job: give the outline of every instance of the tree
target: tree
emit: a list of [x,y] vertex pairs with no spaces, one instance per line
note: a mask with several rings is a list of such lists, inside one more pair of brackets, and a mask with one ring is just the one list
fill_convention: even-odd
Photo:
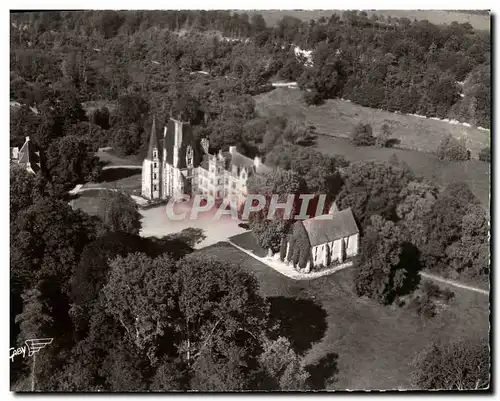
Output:
[[110,130],[111,132],[111,145],[118,155],[123,156],[136,155],[141,150],[142,140],[144,130],[140,126],[136,124],[131,124],[127,126],[119,126]]
[[115,36],[118,32],[124,21],[124,17],[117,12],[113,10],[108,10],[101,12],[97,21],[96,27],[105,39],[109,39]]
[[150,253],[154,257],[157,253],[162,253],[166,250],[163,246],[161,250],[149,243],[149,239],[121,232],[105,232],[105,233],[86,245],[82,251],[78,265],[74,270],[71,277],[71,292],[72,308],[71,313],[75,327],[79,331],[85,332],[90,321],[90,314],[96,305],[100,300],[100,295],[102,288],[107,284],[109,269],[110,271],[109,261],[114,259],[118,256],[125,256],[129,253],[142,252]]
[[230,359],[235,347],[243,361],[253,357],[259,343],[259,339],[266,326],[268,313],[268,305],[258,294],[256,280],[242,270],[239,266],[215,259],[207,259],[199,255],[190,255],[178,263],[178,268],[175,287],[177,292],[180,317],[178,324],[182,339],[179,351],[188,365],[196,370],[201,362],[199,358],[203,355],[202,359],[212,356],[218,355],[224,360]]
[[95,180],[100,173],[100,166],[97,158],[93,154],[97,150],[87,139],[72,135],[69,135],[54,141],[50,145],[47,153],[46,164],[47,174],[51,189],[56,194],[63,194],[68,190],[73,188],[76,184],[87,181]]
[[371,224],[367,229],[362,241],[360,254],[355,263],[356,268],[354,277],[355,291],[358,296],[367,296],[383,304],[391,304],[397,295],[401,295],[415,288],[415,278],[418,274],[419,266],[414,254],[412,258],[406,257],[405,252],[411,251],[405,244],[400,228],[392,222],[375,215],[370,218]]
[[147,116],[150,107],[148,103],[140,94],[133,93],[123,95],[118,98],[118,103],[116,111],[112,116],[111,121],[111,126],[118,126],[116,125],[126,126],[133,124],[142,125],[142,124]]
[[432,184],[418,181],[411,181],[401,192],[399,196],[401,200],[397,206],[396,212],[399,219],[401,227],[404,228],[403,233],[408,242],[414,243],[417,247],[421,247],[426,241],[426,219],[439,195],[439,189]]
[[251,18],[251,22],[252,30],[254,33],[254,35],[257,35],[261,33],[266,30],[266,23],[262,15],[260,14],[253,14]]
[[389,125],[386,123],[384,123],[381,128],[381,130],[379,134],[376,138],[376,145],[379,147],[387,147],[389,143],[389,141],[391,137],[391,131]]
[[20,283],[24,286],[32,286],[42,280],[50,282],[64,291],[69,290],[69,279],[74,268],[78,262],[79,256],[84,246],[94,238],[96,233],[96,225],[93,219],[79,211],[73,211],[66,202],[53,199],[41,198],[32,205],[21,212],[11,226],[11,275],[13,282]]
[[412,173],[404,167],[396,166],[381,162],[362,162],[352,164],[344,170],[344,184],[336,200],[340,210],[350,207],[355,217],[363,228],[368,225],[370,216],[377,214],[389,220],[397,220],[396,209],[400,199],[400,195],[402,190],[408,183],[414,179]]
[[479,160],[484,162],[489,163],[491,162],[491,151],[490,147],[486,147],[482,149],[481,150],[479,153]]
[[416,388],[420,390],[484,390],[490,388],[490,352],[488,344],[486,340],[473,339],[461,339],[448,344],[433,344],[419,355],[414,363],[415,369],[412,379]]
[[13,165],[10,170],[10,217],[11,223],[15,218],[19,212],[26,209],[33,204],[36,196],[36,191],[37,177],[22,167]]
[[[278,251],[283,237],[288,231],[295,215],[300,208],[298,195],[305,192],[305,182],[296,172],[288,170],[275,170],[271,172],[263,175],[254,175],[249,178],[248,187],[249,194],[256,194],[263,195],[266,199],[266,205],[263,210],[256,212],[252,212],[249,216],[249,222],[252,232],[258,242],[263,248],[267,249],[271,248],[274,252]],[[287,202],[288,196],[294,196],[291,212],[289,216],[284,216],[284,210],[277,209],[272,219],[268,219],[270,204],[273,195],[277,195],[279,203]]]
[[161,256],[155,259],[150,259],[146,254],[134,253],[124,257],[118,256],[110,263],[110,272],[108,282],[103,289],[106,301],[106,308],[125,329],[129,338],[140,350],[145,352],[153,365],[158,361],[156,355],[159,338],[165,335],[174,317],[175,305],[173,287],[173,277],[175,269],[175,262],[167,255]]
[[374,145],[376,140],[372,133],[372,127],[368,124],[358,123],[355,127],[351,134],[351,141],[353,145],[358,146],[370,146]]
[[210,146],[215,149],[227,149],[229,146],[233,146],[242,142],[241,137],[242,139],[243,126],[242,121],[237,119],[221,120],[212,120],[208,125],[207,128],[209,135]]
[[101,218],[105,226],[109,231],[116,232],[121,232],[138,235],[141,229],[142,225],[141,221],[142,217],[139,212],[136,202],[128,195],[121,192],[109,191],[105,191],[100,195],[99,202],[100,205],[98,214]]
[[265,161],[267,165],[287,170],[291,170],[297,173],[299,177],[305,181],[308,193],[325,194],[332,197],[336,196],[340,190],[342,182],[339,172],[340,168],[346,167],[347,163],[343,158],[329,156],[310,148],[306,148],[289,144],[281,144],[272,149],[266,156]]
[[318,91],[314,90],[310,90],[303,93],[305,94],[303,95],[306,105],[311,106],[321,105],[324,101],[324,99],[320,93]]
[[459,141],[450,134],[443,139],[437,149],[436,152],[437,157],[442,160],[459,161],[467,161],[470,157],[468,151],[465,145],[464,141]]
[[[42,293],[36,288],[28,290],[24,291],[22,296],[23,302],[23,312],[16,317],[16,323],[19,323],[20,329],[20,333],[18,337],[19,341],[19,346],[24,346],[24,339],[44,338],[51,335],[51,327],[55,322],[50,314],[51,309],[42,298]],[[37,376],[40,371],[44,371],[40,367],[36,365],[37,353],[32,356],[30,379],[31,383],[30,390],[33,392],[40,388],[37,382]],[[48,360],[41,355],[40,356],[42,364]],[[47,369],[46,365],[43,369]]]
[[309,376],[303,365],[301,360],[292,348],[288,339],[279,336],[275,341],[267,340],[264,343],[264,349],[262,353],[259,357],[259,362],[262,370],[266,378],[263,383],[263,390],[274,390],[278,389],[284,391],[303,391],[307,389],[307,383]]

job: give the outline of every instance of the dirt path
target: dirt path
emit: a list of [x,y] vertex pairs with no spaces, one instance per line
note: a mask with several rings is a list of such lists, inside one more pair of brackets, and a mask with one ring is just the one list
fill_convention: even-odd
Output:
[[435,281],[448,284],[456,287],[465,289],[486,295],[489,295],[489,291],[478,287],[475,287],[460,283],[456,281],[448,279],[432,274],[424,272],[420,272],[420,275],[425,278]]
[[[312,279],[323,275],[330,274],[334,273],[341,269],[333,269],[332,271],[322,272],[324,274],[315,275],[314,273],[302,274],[288,274],[281,269],[279,269],[267,262],[270,262],[265,258],[261,258],[256,255],[250,251],[243,248],[235,244],[229,240],[226,241],[236,248],[272,268],[278,272],[286,276],[296,280]],[[432,274],[424,272],[420,272],[421,276],[427,279],[443,283],[460,288],[476,292],[485,295],[489,295],[489,291],[478,287],[471,286],[452,280],[448,279]],[[348,265],[341,267],[344,268],[349,267],[352,265]]]

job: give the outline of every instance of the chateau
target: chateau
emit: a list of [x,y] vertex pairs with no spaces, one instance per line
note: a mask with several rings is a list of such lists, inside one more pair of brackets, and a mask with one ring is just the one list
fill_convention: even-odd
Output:
[[15,147],[10,147],[10,160],[12,164],[17,164],[29,172],[34,174],[38,172],[41,166],[40,161],[40,153],[35,147],[29,136],[27,136],[25,142],[21,148]]
[[143,162],[142,177],[142,196],[151,200],[162,199],[183,194],[193,195],[198,194],[210,195],[216,199],[222,199],[230,195],[247,196],[247,180],[253,174],[261,174],[271,171],[270,167],[264,165],[259,157],[252,160],[238,152],[235,146],[230,146],[228,151],[209,154],[209,141],[205,138],[200,141],[195,139],[190,123],[171,118],[165,127],[162,136],[158,138],[155,119],[153,122],[147,155]]

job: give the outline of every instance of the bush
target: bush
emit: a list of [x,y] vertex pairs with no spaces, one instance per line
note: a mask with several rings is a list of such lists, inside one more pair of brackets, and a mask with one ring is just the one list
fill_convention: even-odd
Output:
[[381,130],[379,134],[376,138],[376,142],[375,143],[377,147],[390,147],[390,141],[391,133],[389,125],[386,123],[384,123],[381,128]]
[[373,135],[371,125],[367,124],[358,123],[351,134],[351,143],[355,146],[372,146],[376,143],[376,139]]
[[481,150],[479,153],[479,160],[484,162],[489,163],[491,162],[491,151],[490,147],[486,147],[482,149]]
[[450,134],[443,139],[437,149],[436,154],[438,158],[442,160],[457,161],[465,161],[470,159],[470,153],[467,149],[465,144],[465,140],[458,140]]
[[305,103],[309,106],[314,105],[319,105],[323,103],[323,97],[320,93],[315,90],[310,90],[312,91],[306,91],[304,94],[304,99]]
[[437,285],[428,281],[427,281],[422,284],[422,291],[424,294],[424,296],[430,299],[437,299],[447,301],[454,297],[454,293],[447,289],[442,289]]
[[281,243],[280,250],[280,260],[283,261],[285,260],[287,248],[287,240],[285,239],[283,239]]
[[436,314],[436,306],[434,302],[429,297],[425,296],[417,296],[409,304],[408,308],[416,311],[418,315],[428,318],[433,318]]

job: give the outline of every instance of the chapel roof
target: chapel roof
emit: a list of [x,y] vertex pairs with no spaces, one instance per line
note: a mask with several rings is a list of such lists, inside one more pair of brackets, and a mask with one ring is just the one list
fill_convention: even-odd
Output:
[[322,215],[302,221],[302,223],[307,233],[312,247],[347,237],[360,232],[358,228],[351,210],[352,209],[348,208],[346,209],[329,214]]

